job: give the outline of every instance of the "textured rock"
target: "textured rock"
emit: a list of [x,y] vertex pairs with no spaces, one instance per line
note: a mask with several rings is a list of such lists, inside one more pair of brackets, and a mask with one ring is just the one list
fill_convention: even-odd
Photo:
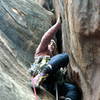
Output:
[[[28,82],[30,77],[27,72],[27,69],[33,61],[34,50],[36,49],[37,45],[40,41],[40,39],[42,36],[44,32],[46,32],[51,25],[51,19],[52,21],[53,14],[47,11],[43,8],[38,5],[35,1],[31,0],[0,0],[0,100],[35,100],[34,94],[28,85]],[[54,98],[50,97],[49,96],[48,100],[50,99],[51,100]]]
[[[72,69],[72,74],[75,81],[77,80],[77,82],[80,86],[82,88],[83,94],[83,99],[86,100],[100,100],[100,78],[100,66],[99,68],[100,62],[100,0],[52,0],[54,1],[54,5],[57,15],[59,12],[59,8],[62,18],[62,30],[63,50],[64,52],[68,52],[70,56],[70,65]],[[75,75],[77,76],[78,74],[78,78],[76,80]]]
[[[27,100],[34,100],[35,98],[32,93],[31,91],[28,91],[30,90],[21,84],[19,86],[11,77],[3,72],[1,73],[0,71],[0,100],[24,100],[22,99]],[[26,95],[27,93],[27,97]]]
[[[12,51],[15,56],[16,54],[16,57],[19,57],[20,61],[24,62],[24,64],[28,64],[27,59],[30,61],[32,60],[32,56],[34,55],[31,55],[34,51],[36,47],[39,42],[39,38],[41,38],[41,37],[46,30],[51,26],[51,22],[50,22],[52,15],[52,14],[44,9],[38,5],[33,1],[29,0],[25,1],[19,0],[21,1],[4,0],[0,0],[0,18],[0,30],[2,35],[3,31],[5,34],[2,36],[6,37],[7,42],[6,43],[10,44],[10,48]],[[18,50],[20,52],[15,52]],[[40,20],[40,24],[39,22]],[[8,37],[8,41],[7,39]],[[24,5],[21,5],[22,4]]]
[[53,5],[52,0],[35,0],[37,3],[46,9],[50,11],[51,9],[52,11]]

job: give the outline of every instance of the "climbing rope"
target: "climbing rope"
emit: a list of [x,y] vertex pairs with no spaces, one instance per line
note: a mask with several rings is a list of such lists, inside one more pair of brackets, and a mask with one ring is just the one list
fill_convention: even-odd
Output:
[[56,100],[58,100],[58,88],[57,83],[55,83],[56,93]]
[[[34,100],[38,100],[37,92],[35,86],[35,81],[33,76],[31,79],[31,80],[33,88],[33,91],[36,99]],[[58,100],[58,88],[57,83],[55,83],[56,95],[56,100]],[[46,76],[42,76],[41,78],[44,78],[48,76],[48,73]],[[45,97],[46,93],[45,92],[47,91],[44,91],[44,93],[43,97]],[[43,99],[44,98],[40,99],[43,100]]]
[[34,82],[33,78],[31,78],[33,89],[36,100],[38,100],[38,98],[36,90],[34,83]]
[[[33,79],[33,76],[31,79],[33,88],[34,94],[36,99],[34,100],[38,100],[37,91],[36,93],[35,83]],[[44,91],[44,94],[42,99],[40,100],[44,100],[45,94],[46,96],[46,91]]]

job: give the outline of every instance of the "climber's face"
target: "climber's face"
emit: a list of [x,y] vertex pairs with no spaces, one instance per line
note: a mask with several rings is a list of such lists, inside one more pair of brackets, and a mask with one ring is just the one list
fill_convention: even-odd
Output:
[[54,51],[55,53],[56,48],[56,44],[54,40],[51,40],[51,41],[48,46],[48,49],[53,56]]
[[53,51],[55,47],[53,42],[51,41],[48,46],[48,49],[52,52]]

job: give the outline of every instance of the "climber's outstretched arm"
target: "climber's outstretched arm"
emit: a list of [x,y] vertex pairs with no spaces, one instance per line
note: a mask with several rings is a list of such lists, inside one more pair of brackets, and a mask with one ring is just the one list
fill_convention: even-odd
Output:
[[48,48],[48,44],[49,44],[54,35],[60,27],[61,25],[60,21],[60,17],[58,17],[57,22],[44,34],[38,47],[36,50],[36,53],[41,53],[39,52],[43,51]]

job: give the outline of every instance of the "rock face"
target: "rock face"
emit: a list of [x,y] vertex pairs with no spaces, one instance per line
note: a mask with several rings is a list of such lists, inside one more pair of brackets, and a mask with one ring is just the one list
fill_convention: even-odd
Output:
[[58,12],[60,11],[62,19],[62,34],[63,46],[63,50],[64,52],[68,52],[70,56],[70,65],[72,69],[72,76],[74,72],[77,73],[73,76],[78,75],[79,78],[75,79],[75,77],[73,77],[77,82],[80,86],[82,88],[83,96],[83,100],[100,100],[100,60],[100,0],[53,0],[55,6],[56,14],[60,13]]
[[[38,5],[35,1],[39,2],[42,7],[45,3],[50,8],[48,1],[51,2],[52,0],[0,0],[0,100],[35,100],[35,97],[30,88],[27,84],[28,84],[29,77],[30,77],[27,72],[27,69],[33,61],[33,55],[38,43],[40,42],[40,39],[45,31],[51,26],[51,20],[53,16],[53,14],[47,11],[43,8]],[[62,21],[62,40],[63,50],[64,52],[68,52],[70,56],[70,65],[72,70],[70,72],[69,77],[75,81],[81,88],[83,93],[83,100],[100,100],[100,95],[99,97],[100,91],[100,66],[99,68],[100,62],[100,8],[100,0],[53,0],[53,6],[54,4],[56,14],[57,16],[60,12],[61,13]],[[52,97],[48,97],[44,100],[53,100],[53,98]]]
[[[27,72],[27,69],[33,61],[34,50],[36,49],[37,45],[40,41],[40,39],[42,36],[44,32],[46,32],[51,25],[51,20],[53,16],[53,14],[47,11],[43,8],[38,5],[34,0],[0,0],[0,100],[35,100],[35,97],[32,91],[28,85],[28,82],[30,77]],[[53,100],[52,96],[47,99],[49,100]]]
[[50,11],[51,9],[52,11],[53,5],[52,0],[35,0],[37,3],[46,9]]

